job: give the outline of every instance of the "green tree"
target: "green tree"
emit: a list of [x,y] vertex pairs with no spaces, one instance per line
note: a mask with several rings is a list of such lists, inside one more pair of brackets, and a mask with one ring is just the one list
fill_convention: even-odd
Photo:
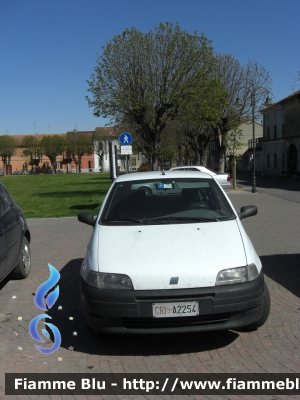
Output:
[[30,136],[25,136],[23,140],[22,141],[22,147],[24,148],[23,153],[23,155],[30,158],[30,162],[29,163],[33,169],[33,165],[38,165],[39,162],[41,157],[40,150],[41,152],[40,141],[33,135],[28,135]]
[[172,23],[160,24],[145,34],[135,28],[127,29],[121,34],[116,36],[103,47],[103,53],[98,57],[94,75],[87,81],[92,98],[86,97],[89,106],[93,107],[95,116],[111,117],[115,124],[123,124],[124,120],[134,122],[139,128],[138,132],[141,139],[141,147],[145,147],[152,160],[152,169],[157,169],[161,150],[161,135],[168,122],[174,120],[178,115],[195,114],[196,106],[201,112],[201,116],[209,117],[213,108],[210,101],[214,99],[213,94],[218,84],[215,73],[215,60],[210,42],[204,35],[190,34]]
[[169,164],[170,168],[172,167],[172,163],[177,159],[178,151],[178,135],[176,135],[176,132],[170,127],[168,125],[162,133],[161,151],[161,155],[162,157],[161,162],[164,166],[167,161]]
[[17,141],[11,136],[7,135],[2,135],[4,136],[0,136],[0,157],[2,158],[3,164],[3,174],[6,175],[6,170],[8,165],[10,165],[10,161],[11,157],[15,154],[16,149],[18,145]]
[[[221,76],[221,80],[224,91],[228,93],[227,101],[222,104],[219,110],[219,117],[217,122],[214,127],[215,147],[218,153],[218,172],[224,172],[227,143],[227,133],[232,130],[243,120],[250,119],[251,113],[251,106],[253,97],[258,111],[264,102],[267,95],[271,90],[271,79],[268,73],[263,66],[259,65],[256,61],[249,61],[246,65],[242,66],[238,60],[231,55],[223,55],[221,54],[217,56],[218,66]],[[237,98],[240,105],[237,109],[235,105]]]
[[190,150],[191,150],[186,138],[185,133],[184,127],[187,123],[180,120],[175,120],[168,123],[168,124],[162,133],[162,155],[164,159],[168,158],[171,166],[173,159],[179,165],[185,164],[190,157]]
[[56,175],[56,160],[59,155],[63,154],[66,145],[64,137],[57,135],[54,135],[50,136],[45,136],[41,139],[41,143],[42,153],[43,154],[49,158],[52,168],[52,173]]
[[69,154],[76,165],[76,172],[81,172],[81,160],[84,155],[89,155],[93,154],[94,149],[93,142],[93,137],[84,133],[80,132],[76,130],[67,133],[66,138],[66,150],[67,154]]

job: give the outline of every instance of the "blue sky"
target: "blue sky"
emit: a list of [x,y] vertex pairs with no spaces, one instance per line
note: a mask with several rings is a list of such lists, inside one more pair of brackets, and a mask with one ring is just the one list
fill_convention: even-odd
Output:
[[196,30],[210,39],[216,52],[225,54],[230,53],[244,65],[249,60],[255,60],[266,68],[273,80],[273,101],[278,101],[300,88],[300,81],[293,83],[297,79],[300,68],[300,39],[299,26],[300,0],[0,0],[0,134],[64,133],[71,130],[94,130],[96,126],[104,126],[105,120],[93,116],[93,110],[89,108],[85,99],[88,86],[86,81],[93,72],[96,65],[97,54],[101,53],[102,47],[115,35],[133,26],[145,32],[151,29],[159,22],[178,22],[181,28],[190,32]]

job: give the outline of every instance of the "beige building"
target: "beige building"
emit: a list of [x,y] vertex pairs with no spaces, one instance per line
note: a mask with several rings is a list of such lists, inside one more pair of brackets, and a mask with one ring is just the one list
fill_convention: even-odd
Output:
[[[238,157],[237,162],[237,173],[246,173],[250,172],[252,167],[253,151],[253,127],[252,120],[243,122],[236,128],[241,130],[243,135],[241,140],[242,144],[237,153]],[[255,121],[254,127],[255,131],[255,143],[256,169],[261,168],[262,166],[262,147],[263,129],[263,125]],[[227,163],[227,166],[231,172],[231,162],[230,157]]]
[[291,95],[274,104],[269,108],[262,110],[263,118],[263,153],[262,151],[263,161],[262,170],[265,175],[279,176],[281,175],[294,176],[300,174],[300,159],[299,155],[300,151],[300,89]]

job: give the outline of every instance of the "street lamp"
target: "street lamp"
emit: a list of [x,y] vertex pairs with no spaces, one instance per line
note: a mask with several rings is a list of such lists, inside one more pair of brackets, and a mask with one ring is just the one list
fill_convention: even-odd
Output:
[[[263,90],[267,92],[267,97],[265,103],[263,104],[265,108],[266,107],[270,106],[272,103],[267,90],[263,88],[255,88],[257,89],[252,88],[250,97],[251,99],[252,117],[252,133],[253,137],[252,139],[253,159],[252,167],[253,171],[253,176],[252,193],[257,193],[256,185],[255,164],[255,155],[256,151],[255,149],[256,145],[255,140],[255,109],[256,105],[255,100],[255,90]],[[239,107],[242,105],[239,100],[239,98],[237,98],[235,102],[235,107]]]

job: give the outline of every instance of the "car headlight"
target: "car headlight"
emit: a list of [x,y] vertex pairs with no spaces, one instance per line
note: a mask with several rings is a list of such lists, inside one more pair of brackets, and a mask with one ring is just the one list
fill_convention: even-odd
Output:
[[93,271],[89,271],[86,279],[86,283],[91,286],[100,289],[116,289],[129,290],[133,290],[133,287],[131,279],[128,276],[121,274],[104,273]]
[[216,286],[221,285],[234,284],[246,282],[253,280],[259,275],[259,273],[255,264],[250,264],[250,265],[242,267],[227,269],[220,271],[217,276],[216,282]]

